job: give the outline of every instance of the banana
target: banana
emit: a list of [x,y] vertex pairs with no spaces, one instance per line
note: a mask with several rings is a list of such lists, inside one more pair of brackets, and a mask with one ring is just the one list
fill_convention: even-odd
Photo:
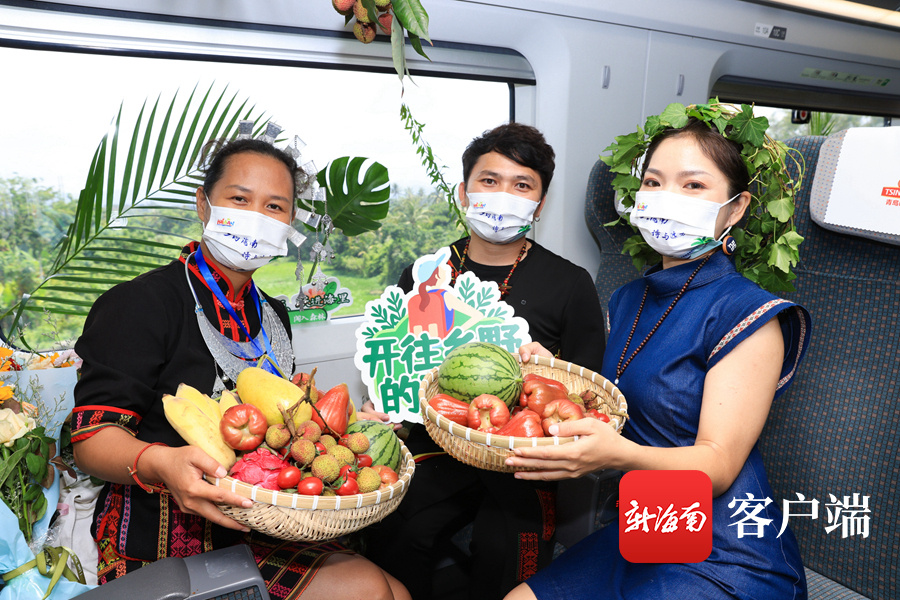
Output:
[[228,390],[223,390],[222,394],[218,402],[218,406],[220,414],[223,415],[228,408],[241,404],[236,394]]
[[189,401],[197,406],[217,427],[221,418],[221,413],[218,405],[208,396],[200,392],[195,388],[184,383],[180,383],[176,391],[175,396]]
[[191,401],[186,399],[166,394],[162,399],[166,418],[172,426],[186,442],[201,449],[218,462],[228,469],[236,462],[236,456],[234,450],[225,443],[220,431],[218,418],[214,421],[203,412],[198,405]]

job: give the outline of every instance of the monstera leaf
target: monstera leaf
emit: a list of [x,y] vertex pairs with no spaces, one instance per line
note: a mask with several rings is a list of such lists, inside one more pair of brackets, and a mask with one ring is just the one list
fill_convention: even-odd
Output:
[[203,178],[196,160],[207,140],[229,135],[241,119],[262,119],[251,115],[253,107],[224,90],[216,95],[211,87],[204,92],[194,89],[185,100],[176,93],[169,103],[145,101],[133,124],[123,122],[121,106],[110,131],[101,140],[92,160],[84,188],[80,193],[73,222],[59,245],[55,261],[37,288],[3,313],[3,317],[15,315],[11,328],[15,330],[23,311],[46,311],[57,314],[85,315],[97,297],[111,287],[172,260],[189,237],[186,228],[197,223],[194,191]]
[[[308,204],[302,207],[319,214],[326,210],[335,227],[341,229],[346,236],[354,236],[381,227],[380,221],[387,215],[389,207],[390,185],[387,169],[381,164],[362,157],[342,157],[332,161],[325,169],[317,174],[317,181],[327,194],[324,208],[318,201],[314,206]],[[367,164],[367,168],[361,177],[362,167]]]

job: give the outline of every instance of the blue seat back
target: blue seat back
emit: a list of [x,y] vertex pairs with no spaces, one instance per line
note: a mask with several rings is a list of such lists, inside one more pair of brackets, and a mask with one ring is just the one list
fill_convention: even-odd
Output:
[[[805,566],[855,591],[871,598],[895,598],[900,588],[900,529],[897,512],[900,508],[900,465],[897,452],[900,436],[900,247],[825,230],[812,221],[809,215],[810,194],[820,147],[826,138],[807,136],[786,141],[804,156],[807,172],[796,201],[795,218],[798,232],[804,237],[794,283],[796,291],[782,296],[805,306],[813,317],[812,341],[795,382],[772,408],[760,444],[777,502],[797,499],[797,493],[819,501],[818,519],[791,517],[789,523],[799,541]],[[830,496],[841,502],[855,494],[869,497],[869,516],[867,538],[859,534],[842,537],[841,514],[837,520],[838,526],[829,533],[829,511],[836,513]]]

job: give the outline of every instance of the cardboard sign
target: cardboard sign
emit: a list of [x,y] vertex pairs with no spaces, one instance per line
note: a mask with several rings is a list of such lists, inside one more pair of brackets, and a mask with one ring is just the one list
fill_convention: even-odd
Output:
[[319,268],[309,284],[302,285],[299,293],[292,296],[287,302],[291,325],[325,321],[330,319],[333,313],[345,307],[351,306],[353,302],[352,294],[350,289],[341,287],[339,279],[333,276],[325,276]]
[[462,273],[451,287],[450,249],[445,247],[432,254],[421,257],[413,265],[414,288],[409,294],[394,285],[386,288],[380,299],[367,303],[363,322],[356,331],[357,347],[354,360],[376,409],[389,414],[394,422],[405,420],[422,423],[418,398],[421,375],[440,365],[448,352],[465,343],[476,341],[493,343],[515,353],[520,346],[531,341],[526,320],[514,315],[512,307],[500,300],[500,293],[496,282],[483,282],[470,272]]

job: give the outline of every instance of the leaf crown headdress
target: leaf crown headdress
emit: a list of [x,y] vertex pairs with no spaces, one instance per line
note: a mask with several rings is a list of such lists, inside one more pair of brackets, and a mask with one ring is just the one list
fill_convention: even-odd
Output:
[[[692,117],[716,129],[723,137],[741,145],[741,154],[750,176],[751,199],[743,227],[735,227],[731,232],[738,244],[735,259],[737,271],[770,291],[793,291],[791,268],[799,261],[798,245],[804,240],[796,231],[793,220],[794,196],[802,179],[802,155],[766,134],[768,120],[764,117],[754,117],[751,105],[736,106],[722,103],[714,98],[709,103],[684,106],[679,103],[670,104],[661,114],[648,117],[643,128],[639,127],[636,132],[616,137],[614,142],[603,151],[612,154],[600,157],[615,175],[612,185],[621,203],[627,210],[634,206],[635,196],[641,184],[640,176],[641,161],[652,141],[666,130],[684,128]],[[636,268],[640,270],[646,265],[657,263],[662,259],[637,233],[624,243],[622,252],[630,255]],[[787,160],[795,162],[799,176],[796,183],[792,180],[787,167]],[[623,219],[636,231],[627,212],[607,226],[617,225]]]

